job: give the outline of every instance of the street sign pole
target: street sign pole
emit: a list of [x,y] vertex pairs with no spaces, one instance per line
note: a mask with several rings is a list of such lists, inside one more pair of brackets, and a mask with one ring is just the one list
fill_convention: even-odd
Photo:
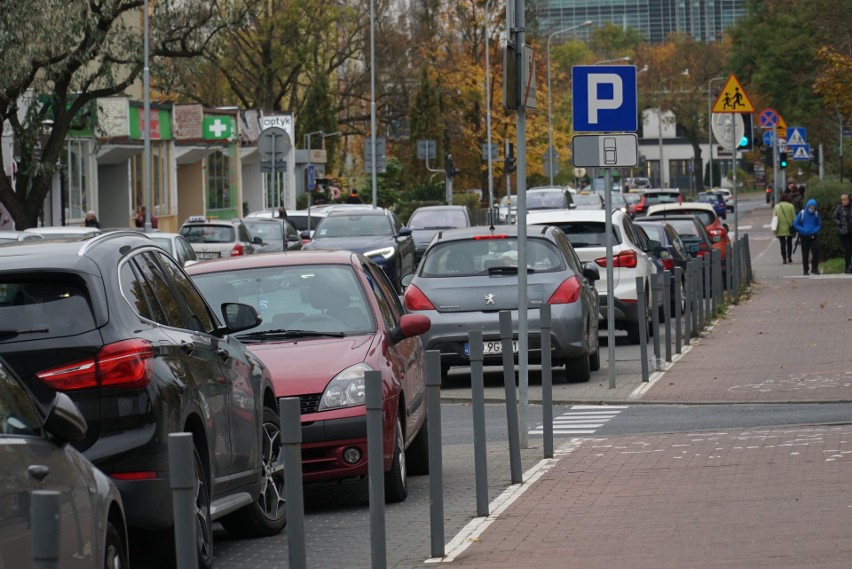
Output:
[[[736,122],[732,116],[730,127],[731,131],[732,171],[732,193],[734,197],[734,204],[738,203],[737,172],[737,149],[739,142],[736,137],[735,128]],[[734,234],[735,242],[738,238],[738,217],[737,213],[739,208],[734,207]]]
[[614,321],[614,273],[613,250],[612,211],[612,195],[611,168],[604,168],[605,187],[604,191],[606,216],[605,214],[606,251],[607,295],[607,318],[608,374],[609,388],[616,388],[615,362],[615,341],[614,336],[615,332]]

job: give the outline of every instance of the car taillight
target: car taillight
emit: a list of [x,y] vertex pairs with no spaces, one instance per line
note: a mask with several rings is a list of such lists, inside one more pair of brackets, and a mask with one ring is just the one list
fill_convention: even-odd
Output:
[[663,266],[664,270],[666,270],[673,271],[675,267],[674,259],[670,258],[661,258],[661,262]]
[[720,228],[716,229],[712,229],[708,231],[714,243],[715,242],[720,242],[726,234],[725,228]]
[[422,291],[414,285],[409,285],[406,289],[404,295],[405,307],[410,310],[435,310],[435,307]]
[[117,480],[133,481],[140,480],[149,480],[157,478],[157,473],[153,471],[143,471],[139,472],[110,473],[110,477],[111,477]]
[[547,304],[565,304],[572,303],[578,300],[581,289],[581,284],[579,278],[575,275],[563,281],[557,289],[549,299]]
[[128,389],[144,388],[150,383],[152,375],[151,361],[153,356],[153,350],[149,342],[139,339],[130,339],[104,346],[93,359],[82,361],[37,373],[36,377],[53,389],[60,391],[68,391],[98,387],[114,387]]
[[240,256],[244,255],[244,249],[242,245],[238,243],[232,248],[231,252],[231,256]]
[[[613,268],[635,268],[637,265],[637,256],[634,250],[626,250],[613,257]],[[596,264],[602,267],[606,267],[606,256],[595,260]]]

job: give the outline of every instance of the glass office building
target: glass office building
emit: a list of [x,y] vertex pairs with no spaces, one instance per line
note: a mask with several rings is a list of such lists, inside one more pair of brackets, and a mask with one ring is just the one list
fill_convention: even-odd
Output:
[[[662,44],[671,33],[678,32],[689,35],[700,41],[715,41],[721,38],[723,31],[738,19],[746,15],[746,0],[538,0],[536,16],[543,35],[588,20],[594,21],[594,28],[610,22],[620,27],[637,29],[648,42]],[[577,38],[587,36],[592,28],[585,28],[576,31]]]

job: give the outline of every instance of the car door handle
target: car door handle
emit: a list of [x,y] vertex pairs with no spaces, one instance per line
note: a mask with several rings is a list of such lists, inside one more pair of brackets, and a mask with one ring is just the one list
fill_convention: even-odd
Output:
[[194,343],[182,340],[180,343],[180,347],[186,354],[190,355],[194,352],[196,347]]
[[44,465],[33,464],[35,465],[30,465],[27,469],[28,474],[33,478],[41,482],[46,478],[50,471],[49,466]]

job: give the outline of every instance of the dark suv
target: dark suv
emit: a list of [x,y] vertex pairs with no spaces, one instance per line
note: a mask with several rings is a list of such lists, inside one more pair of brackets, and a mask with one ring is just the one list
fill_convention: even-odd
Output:
[[233,302],[221,305],[223,326],[178,263],[144,234],[124,231],[105,234],[83,242],[30,242],[0,247],[0,354],[18,371],[42,405],[49,405],[57,390],[68,394],[80,408],[88,424],[85,438],[75,445],[116,483],[124,501],[128,523],[140,539],[151,539],[156,546],[131,548],[159,554],[168,562],[173,524],[167,444],[170,432],[193,433],[196,480],[196,514],[200,567],[212,564],[212,521],[219,520],[228,531],[239,536],[277,534],[285,525],[283,469],[278,458],[280,435],[274,393],[267,368],[230,334],[256,326],[260,322],[253,307]]

